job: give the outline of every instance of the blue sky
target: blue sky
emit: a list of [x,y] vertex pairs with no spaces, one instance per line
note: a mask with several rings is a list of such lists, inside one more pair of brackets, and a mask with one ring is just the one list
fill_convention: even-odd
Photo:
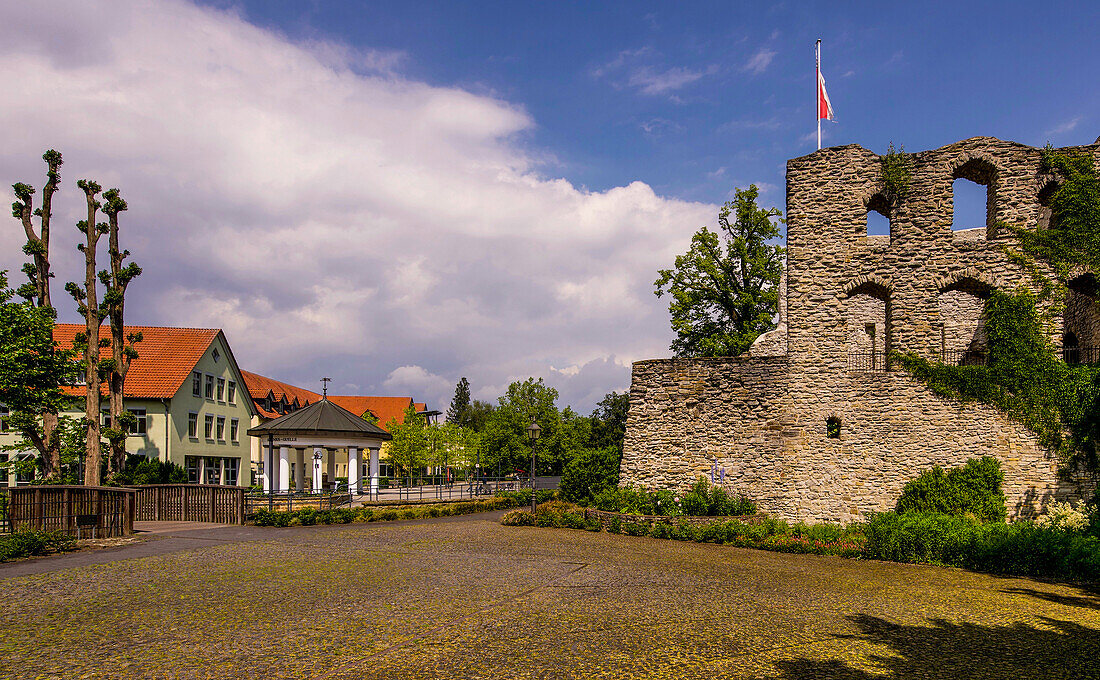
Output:
[[597,191],[641,179],[662,194],[717,203],[732,193],[733,184],[764,183],[772,187],[768,199],[780,203],[785,160],[813,151],[813,43],[822,38],[825,76],[839,120],[824,124],[825,145],[856,143],[881,153],[891,141],[912,150],[933,148],[971,136],[989,135],[1034,145],[1088,143],[1100,134],[1097,39],[1100,5],[1093,3],[682,2],[525,3],[521,2],[307,2],[256,0],[236,4],[250,19],[299,39],[322,38],[399,53],[401,73],[427,82],[489,93],[525,108],[537,122],[525,142],[548,161],[545,170]]
[[[856,143],[882,153],[891,141],[915,152],[982,134],[1039,146],[1089,144],[1100,134],[1098,11],[1091,3],[525,3],[123,0],[43,0],[0,5],[0,126],[12,132],[0,150],[0,187],[24,180],[41,186],[43,150],[56,147],[65,155],[62,190],[55,200],[54,298],[63,299],[62,282],[81,278],[74,228],[83,203],[74,181],[87,176],[120,188],[129,205],[121,237],[145,272],[127,294],[129,323],[223,328],[243,368],[307,387],[330,375],[335,393],[409,395],[445,408],[460,377],[468,377],[475,398],[493,400],[513,381],[539,375],[561,392],[561,402],[587,413],[606,392],[628,388],[632,361],[669,355],[668,301],[653,296],[653,281],[738,187],[759,184],[762,204],[783,207],[785,161],[815,150],[813,41],[823,39],[823,67],[838,121],[824,124],[825,145]],[[15,220],[0,230],[0,268],[19,274],[23,233]],[[963,214],[982,215],[980,191]],[[75,310],[61,303],[61,320],[77,321]]]

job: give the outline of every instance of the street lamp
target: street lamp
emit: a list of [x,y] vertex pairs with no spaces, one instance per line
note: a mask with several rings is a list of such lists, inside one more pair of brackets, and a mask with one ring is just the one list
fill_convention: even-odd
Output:
[[541,433],[541,429],[533,417],[531,423],[527,429],[528,436],[531,443],[531,510],[533,516],[536,509],[535,480],[535,445]]

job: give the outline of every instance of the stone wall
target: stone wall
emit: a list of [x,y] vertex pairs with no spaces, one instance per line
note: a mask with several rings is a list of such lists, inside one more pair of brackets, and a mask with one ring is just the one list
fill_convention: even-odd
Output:
[[[941,399],[904,373],[884,371],[882,363],[853,370],[852,354],[896,349],[936,359],[942,350],[963,350],[985,346],[980,316],[982,298],[992,289],[1036,285],[1004,252],[1011,236],[996,228],[999,221],[1034,227],[1040,218],[1039,192],[1052,181],[1039,173],[1041,150],[990,138],[976,138],[910,156],[912,170],[909,197],[891,217],[888,238],[866,236],[868,205],[882,206],[881,157],[855,145],[826,149],[787,162],[788,247],[782,325],[741,358],[648,360],[634,364],[629,418],[621,474],[623,484],[684,489],[716,463],[727,471],[727,483],[758,501],[762,510],[787,519],[849,521],[892,506],[905,482],[933,465],[956,466],[976,456],[993,455],[1003,461],[1010,516],[1030,516],[1053,500],[1090,494],[1094,481],[1080,477],[1061,482],[1056,462],[1026,429],[989,407]],[[952,182],[961,176],[989,186],[986,228],[952,232]],[[841,435],[836,440],[826,436],[826,418],[840,419]],[[1062,343],[1062,317],[1051,330],[1052,341]],[[1100,158],[1100,145],[1076,148]]]

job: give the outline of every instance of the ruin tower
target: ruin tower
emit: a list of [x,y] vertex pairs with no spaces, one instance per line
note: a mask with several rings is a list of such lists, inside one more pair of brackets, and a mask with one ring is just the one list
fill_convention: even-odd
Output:
[[[634,364],[621,483],[683,490],[715,464],[726,470],[727,485],[757,500],[763,511],[790,520],[853,521],[871,512],[891,509],[905,483],[933,465],[957,466],[972,458],[990,454],[1002,462],[1010,518],[1032,516],[1052,501],[1090,495],[1096,481],[1081,474],[1060,476],[1056,459],[1028,430],[992,407],[946,400],[885,360],[894,350],[952,363],[983,361],[985,340],[981,311],[991,291],[1037,285],[1005,252],[1013,237],[997,224],[1006,223],[1032,228],[1050,219],[1049,199],[1054,178],[1040,172],[1042,149],[980,136],[909,156],[910,180],[906,199],[893,208],[883,185],[882,157],[856,145],[823,149],[787,163],[787,263],[779,328],[761,337],[749,352],[739,357],[640,361]],[[1070,349],[1100,346],[1100,311],[1093,272],[1075,272],[1064,311],[1051,329],[1052,340],[1070,360],[1080,359]],[[986,187],[986,221],[964,230],[953,230],[953,183],[960,178]],[[867,216],[872,210],[889,219],[889,234],[868,235]],[[1100,165],[1100,144],[1060,150],[1091,153]]]

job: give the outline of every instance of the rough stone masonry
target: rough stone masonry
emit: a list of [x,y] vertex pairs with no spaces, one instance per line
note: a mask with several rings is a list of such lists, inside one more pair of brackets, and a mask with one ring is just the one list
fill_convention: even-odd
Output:
[[[907,198],[894,212],[884,207],[881,157],[857,145],[823,149],[787,163],[787,261],[778,328],[760,337],[747,354],[735,357],[638,361],[634,363],[621,484],[684,490],[715,466],[725,471],[725,485],[756,500],[762,511],[787,520],[851,522],[871,512],[891,510],[905,483],[934,465],[952,467],[989,454],[1002,462],[1010,518],[1031,517],[1054,501],[1090,496],[1097,480],[1080,472],[1059,474],[1057,461],[1026,428],[991,407],[941,398],[903,371],[886,365],[887,353],[897,350],[957,364],[982,360],[985,339],[980,312],[991,290],[1036,285],[1004,252],[1013,237],[995,226],[1002,222],[1033,227],[1050,221],[1049,197],[1056,178],[1040,173],[1041,149],[980,136],[910,156],[911,181]],[[1070,297],[1051,337],[1058,347],[1082,347],[1066,357],[1090,356],[1085,347],[1100,345],[1100,304],[1088,294],[1096,290],[1094,272],[1078,271],[1070,283]],[[961,178],[987,187],[986,224],[953,231],[953,182]],[[889,235],[867,235],[867,215],[873,209],[889,218]],[[1100,142],[1060,151],[1091,153],[1100,163]]]

